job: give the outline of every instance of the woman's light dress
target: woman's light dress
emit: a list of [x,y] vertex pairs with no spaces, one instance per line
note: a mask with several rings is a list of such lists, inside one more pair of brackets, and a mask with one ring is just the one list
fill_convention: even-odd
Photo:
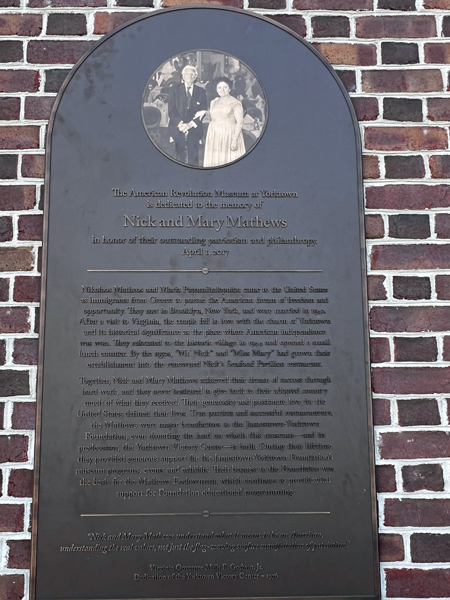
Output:
[[[203,167],[209,167],[218,166],[232,162],[245,154],[245,149],[242,131],[243,110],[241,102],[232,96],[229,96],[225,101],[221,98],[216,98],[211,102],[210,109],[210,115],[211,121],[209,125],[206,140]],[[237,137],[236,150],[231,151],[232,141],[232,137],[235,132],[237,124],[239,124],[239,133]]]

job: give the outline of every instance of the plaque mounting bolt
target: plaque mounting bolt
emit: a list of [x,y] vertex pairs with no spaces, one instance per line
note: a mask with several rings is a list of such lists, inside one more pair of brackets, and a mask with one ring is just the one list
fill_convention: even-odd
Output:
[[208,510],[204,510],[202,514],[204,518],[205,517],[206,518],[210,516],[210,512]]
[[205,266],[202,270],[202,273],[206,275],[209,273],[209,269],[206,267]]

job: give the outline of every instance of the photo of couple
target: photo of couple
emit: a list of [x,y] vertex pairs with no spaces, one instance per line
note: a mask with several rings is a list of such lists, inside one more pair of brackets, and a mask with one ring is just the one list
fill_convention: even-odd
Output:
[[177,162],[188,166],[200,168],[214,168],[233,163],[251,150],[262,135],[267,119],[267,102],[261,86],[253,72],[237,58],[216,51],[196,50],[173,57],[152,74],[144,93],[142,111],[144,125],[150,138],[159,150]]

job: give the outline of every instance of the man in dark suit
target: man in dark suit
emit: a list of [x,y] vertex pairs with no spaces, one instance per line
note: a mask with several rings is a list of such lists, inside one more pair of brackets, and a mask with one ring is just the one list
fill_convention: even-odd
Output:
[[[182,72],[182,83],[171,86],[168,94],[169,135],[174,139],[175,145],[176,159],[185,164],[199,166],[199,143],[202,138],[203,130],[201,119],[207,109],[207,101],[205,89],[193,84],[197,77],[197,70],[194,66],[186,65]],[[202,116],[194,117],[199,111],[203,111]]]

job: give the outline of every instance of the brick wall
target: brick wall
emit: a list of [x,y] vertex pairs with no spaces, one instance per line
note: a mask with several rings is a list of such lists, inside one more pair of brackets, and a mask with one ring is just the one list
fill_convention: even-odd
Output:
[[[361,127],[363,141],[375,424],[383,593],[386,598],[450,598],[450,469],[446,457],[450,456],[450,302],[450,159],[448,124],[450,117],[449,77],[450,51],[450,0],[243,0],[230,0],[224,3],[266,14],[305,37],[332,63],[352,98]],[[157,9],[191,2],[180,0],[0,0],[0,223],[0,600],[27,600],[30,553],[30,508],[32,485],[39,294],[39,271],[46,125],[54,98],[69,69],[98,38],[130,19]]]

